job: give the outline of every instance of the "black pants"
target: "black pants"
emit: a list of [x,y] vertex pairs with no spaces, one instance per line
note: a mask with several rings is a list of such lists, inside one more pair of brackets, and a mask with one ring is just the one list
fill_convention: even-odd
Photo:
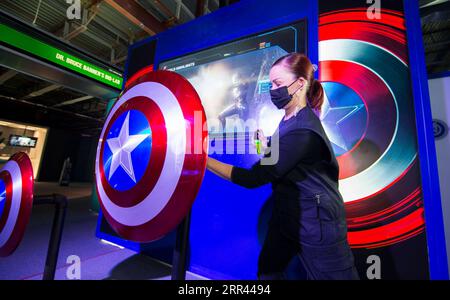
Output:
[[269,226],[269,230],[264,243],[259,257],[258,266],[258,279],[263,280],[279,280],[286,279],[285,271],[292,258],[297,254],[307,273],[308,280],[357,280],[359,277],[355,267],[352,253],[346,239],[335,244],[317,246],[302,244],[287,237],[281,233],[278,226]]

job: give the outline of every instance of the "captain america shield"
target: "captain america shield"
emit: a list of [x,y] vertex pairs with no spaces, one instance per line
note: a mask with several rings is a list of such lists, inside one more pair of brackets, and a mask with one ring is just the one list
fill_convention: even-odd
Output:
[[156,71],[141,75],[129,83],[109,113],[102,131],[98,146],[95,167],[97,192],[103,215],[114,230],[123,238],[137,242],[149,242],[159,239],[172,230],[183,220],[191,208],[201,184],[205,172],[207,155],[207,136],[206,116],[199,97],[192,85],[181,75],[168,71]]
[[26,153],[21,152],[13,155],[0,171],[0,256],[4,257],[12,254],[19,244],[22,238],[29,220],[32,207],[33,197],[33,171],[31,161]]

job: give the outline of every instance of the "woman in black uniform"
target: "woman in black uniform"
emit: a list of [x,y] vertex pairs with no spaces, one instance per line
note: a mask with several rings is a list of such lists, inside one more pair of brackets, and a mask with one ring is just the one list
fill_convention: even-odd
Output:
[[[274,207],[267,234],[258,260],[258,279],[283,279],[285,269],[294,256],[298,255],[307,273],[309,279],[359,279],[354,263],[354,259],[347,241],[347,227],[343,200],[338,188],[339,167],[330,144],[319,119],[313,110],[320,111],[323,101],[324,94],[321,84],[313,78],[314,68],[307,56],[297,53],[291,53],[274,62],[270,72],[272,87],[270,92],[272,101],[277,108],[285,110],[285,115],[273,137],[268,141],[259,129],[256,134],[265,147],[265,157],[253,165],[250,170],[222,163],[208,157],[207,168],[214,173],[239,185],[249,188],[253,188],[272,182]],[[270,157],[277,150],[275,163],[263,163],[263,159]]]

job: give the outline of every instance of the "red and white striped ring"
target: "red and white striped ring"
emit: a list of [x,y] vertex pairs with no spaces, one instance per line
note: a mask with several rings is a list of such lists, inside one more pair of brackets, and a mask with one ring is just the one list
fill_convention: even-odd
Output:
[[21,241],[30,217],[33,199],[33,186],[34,182],[32,165],[27,153],[20,152],[13,155],[0,171],[0,179],[6,190],[0,192],[4,195],[2,209],[0,219],[0,256],[4,257],[12,254]]

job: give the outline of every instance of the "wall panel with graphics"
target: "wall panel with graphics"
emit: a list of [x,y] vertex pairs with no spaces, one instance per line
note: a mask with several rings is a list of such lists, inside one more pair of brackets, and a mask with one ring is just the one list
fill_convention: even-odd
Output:
[[340,167],[340,191],[345,199],[349,231],[348,238],[357,260],[357,266],[362,276],[366,278],[368,266],[379,259],[381,266],[381,279],[429,279],[429,268],[422,182],[416,122],[415,104],[410,76],[410,63],[405,13],[402,1],[383,1],[370,5],[362,1],[320,1],[319,7],[319,61],[320,79],[324,86],[327,97],[326,108],[322,113],[322,122],[332,142]]

